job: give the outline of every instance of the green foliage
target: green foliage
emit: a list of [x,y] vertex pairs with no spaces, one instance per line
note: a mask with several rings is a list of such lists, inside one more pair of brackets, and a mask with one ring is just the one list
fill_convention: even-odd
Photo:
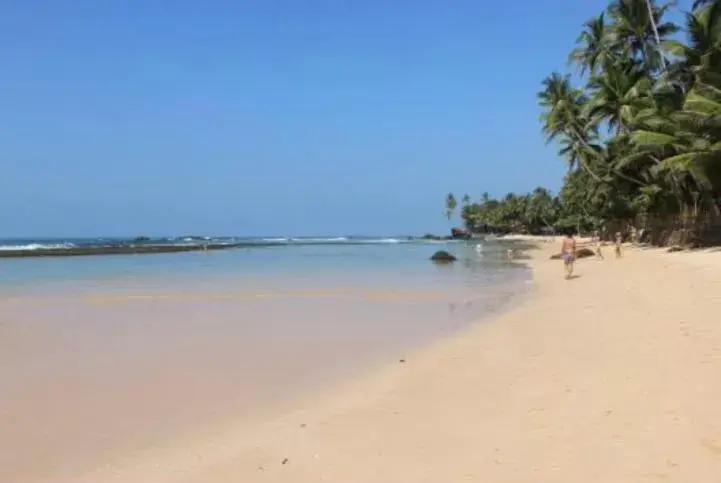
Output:
[[[581,85],[573,86],[570,74],[554,72],[542,80],[542,88],[537,97],[542,110],[542,131],[548,141],[556,143],[569,169],[557,197],[541,187],[525,195],[509,194],[499,200],[485,193],[476,203],[464,196],[461,216],[468,227],[475,230],[535,232],[552,229],[574,228],[584,230],[598,229],[607,223],[634,219],[639,216],[680,216],[692,213],[719,214],[721,195],[721,0],[697,0],[682,27],[664,20],[673,4],[662,4],[654,0],[612,0],[604,12],[584,23],[569,60],[583,76]],[[455,198],[450,194],[446,201],[446,214],[450,219],[456,207]]]
[[475,231],[509,232],[507,231],[537,233],[545,230],[552,230],[560,212],[559,200],[546,189],[539,187],[529,194],[521,195],[510,193],[501,199],[491,198],[486,192],[478,202],[468,204],[463,206],[461,216],[468,228]]
[[603,13],[585,23],[569,59],[585,77],[581,86],[572,86],[570,76],[555,72],[544,79],[538,97],[542,110],[542,129],[548,140],[558,142],[560,155],[567,161],[569,171],[560,194],[564,210],[556,225],[599,225],[604,220],[630,219],[638,215],[681,215],[697,209],[712,213],[719,213],[718,199],[721,194],[721,0],[699,1],[687,15],[683,31],[687,42],[667,38],[681,28],[663,19],[672,5],[648,0],[613,0]]

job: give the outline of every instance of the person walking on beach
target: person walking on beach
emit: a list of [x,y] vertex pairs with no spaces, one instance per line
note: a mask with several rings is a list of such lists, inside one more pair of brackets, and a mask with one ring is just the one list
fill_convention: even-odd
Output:
[[566,272],[565,278],[568,279],[572,278],[574,265],[576,249],[576,241],[574,237],[572,232],[569,231],[563,241],[562,246],[562,257],[564,262],[565,274]]
[[595,245],[595,250],[596,256],[602,260],[604,260],[604,257],[602,251],[602,245],[600,235],[598,231],[595,231],[593,241]]
[[616,232],[615,239],[615,252],[616,258],[620,258],[622,255],[622,237],[621,232]]

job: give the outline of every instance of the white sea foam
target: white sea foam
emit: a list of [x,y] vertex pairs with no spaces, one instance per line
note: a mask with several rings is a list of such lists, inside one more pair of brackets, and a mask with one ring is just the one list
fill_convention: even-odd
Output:
[[403,243],[403,241],[395,238],[384,238],[382,239],[377,239],[365,240],[362,242],[373,244],[373,243],[380,244],[394,244]]
[[31,244],[13,245],[0,245],[0,250],[5,251],[37,250],[50,249],[61,249],[72,248],[76,246],[71,243],[55,244],[51,244],[29,243]]
[[331,237],[327,238],[291,238],[290,240],[294,242],[298,242],[303,243],[303,242],[310,243],[322,243],[345,242],[349,241],[347,237]]

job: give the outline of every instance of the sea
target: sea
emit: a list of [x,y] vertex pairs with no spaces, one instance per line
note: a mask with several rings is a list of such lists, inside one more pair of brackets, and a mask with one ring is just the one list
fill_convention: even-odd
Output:
[[[530,291],[531,274],[523,264],[508,259],[506,252],[513,245],[501,240],[428,240],[409,237],[330,236],[326,237],[179,237],[157,238],[18,239],[0,240],[1,251],[21,250],[74,249],[81,247],[184,244],[230,245],[234,248],[180,253],[51,257],[0,258],[0,429],[0,481],[68,481],[145,448],[155,447],[199,429],[245,418],[256,419],[261,412],[292,409],[296,401],[379,364],[405,362],[414,348],[453,334],[517,304]],[[457,262],[438,265],[428,259],[439,249],[455,254]]]

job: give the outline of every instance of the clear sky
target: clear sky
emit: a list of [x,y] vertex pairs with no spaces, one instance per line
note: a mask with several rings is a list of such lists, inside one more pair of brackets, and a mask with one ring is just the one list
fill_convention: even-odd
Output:
[[513,2],[464,0],[4,0],[0,9],[0,237],[211,234],[248,235],[411,234],[445,230],[451,225],[441,217],[446,192],[478,196],[485,190],[496,196],[541,185],[557,190],[565,168],[553,146],[546,146],[540,132],[535,95],[545,74],[561,69],[584,20],[605,8],[603,0],[524,0]]

